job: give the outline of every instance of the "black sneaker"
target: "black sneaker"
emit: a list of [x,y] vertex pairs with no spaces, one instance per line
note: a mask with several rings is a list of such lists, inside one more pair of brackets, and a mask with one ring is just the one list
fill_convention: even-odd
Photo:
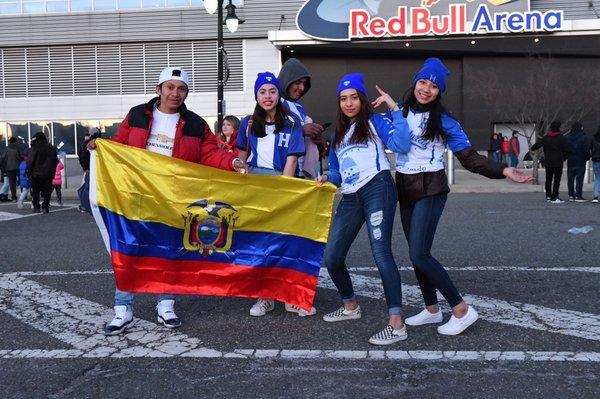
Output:
[[551,197],[546,197],[546,202],[549,202],[547,203],[551,202]]
[[575,202],[575,197],[571,196],[569,196],[569,202]]
[[588,200],[580,196],[581,197],[576,197],[575,200],[575,202],[588,202]]

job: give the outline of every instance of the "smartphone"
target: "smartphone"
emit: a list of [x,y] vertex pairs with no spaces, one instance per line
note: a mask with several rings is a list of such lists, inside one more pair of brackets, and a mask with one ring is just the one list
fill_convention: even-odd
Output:
[[331,123],[329,122],[325,122],[327,123],[322,124],[323,130],[326,130],[330,125],[331,127]]

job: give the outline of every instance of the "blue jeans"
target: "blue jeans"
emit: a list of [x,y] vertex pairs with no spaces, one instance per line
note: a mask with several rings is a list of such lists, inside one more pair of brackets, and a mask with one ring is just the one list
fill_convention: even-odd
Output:
[[510,166],[513,167],[517,167],[518,163],[518,157],[516,154],[512,153],[509,154],[510,162]]
[[[127,292],[121,291],[117,288],[115,290],[115,306],[126,306],[128,311],[133,311],[134,297],[134,293]],[[175,295],[169,294],[159,294],[159,301],[166,300],[175,300]]]
[[496,150],[498,151],[493,151],[492,155],[494,162],[498,163],[502,163],[503,154],[502,154],[500,150]]
[[337,208],[325,252],[324,261],[330,276],[345,303],[354,299],[354,293],[352,283],[345,261],[348,252],[352,243],[367,220],[367,230],[373,256],[382,280],[389,315],[402,315],[402,303],[401,278],[391,250],[391,240],[397,200],[397,195],[391,175],[389,171],[381,171],[355,193],[344,194]]
[[408,242],[409,254],[426,307],[438,304],[436,289],[440,291],[451,307],[458,305],[463,300],[443,266],[431,255],[431,249],[438,223],[446,203],[447,194],[441,194],[419,199],[413,206],[409,207],[400,206],[400,215],[405,236]]
[[585,163],[584,165],[570,166],[567,167],[567,179],[568,193],[569,197],[582,197],[583,186],[583,182],[585,173]]
[[249,166],[249,172],[250,174],[271,175],[282,175],[282,172],[274,169],[265,168],[263,167],[253,166]]
[[600,197],[600,162],[593,162],[593,169],[595,178],[594,187],[594,197]]
[[9,191],[9,180],[8,176],[5,176],[2,182],[2,185],[0,189],[0,195],[7,195]]

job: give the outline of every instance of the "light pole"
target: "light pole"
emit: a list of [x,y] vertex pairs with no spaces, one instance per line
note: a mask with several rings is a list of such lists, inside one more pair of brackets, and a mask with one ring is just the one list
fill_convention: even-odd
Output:
[[239,20],[235,12],[236,7],[232,4],[232,0],[228,0],[228,3],[226,7],[227,13],[224,21],[223,16],[223,4],[224,0],[204,0],[203,2],[206,10],[210,15],[217,11],[217,23],[218,27],[217,34],[217,42],[218,46],[217,61],[218,74],[217,79],[217,124],[216,133],[221,132],[222,128],[223,116],[224,84],[223,69],[223,55],[224,51],[223,34],[223,24],[227,25],[228,30],[232,33],[236,32],[239,24],[244,22],[243,20]]

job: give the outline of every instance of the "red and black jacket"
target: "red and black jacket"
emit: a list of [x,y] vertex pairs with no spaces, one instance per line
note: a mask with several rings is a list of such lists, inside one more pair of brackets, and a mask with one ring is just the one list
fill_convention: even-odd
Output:
[[[216,138],[203,118],[188,110],[183,103],[179,110],[180,118],[177,124],[172,156],[184,160],[226,170],[233,170],[234,155],[218,147]],[[156,97],[146,104],[141,104],[131,108],[112,140],[117,142],[139,148],[145,149],[152,127],[154,105],[160,98]]]

